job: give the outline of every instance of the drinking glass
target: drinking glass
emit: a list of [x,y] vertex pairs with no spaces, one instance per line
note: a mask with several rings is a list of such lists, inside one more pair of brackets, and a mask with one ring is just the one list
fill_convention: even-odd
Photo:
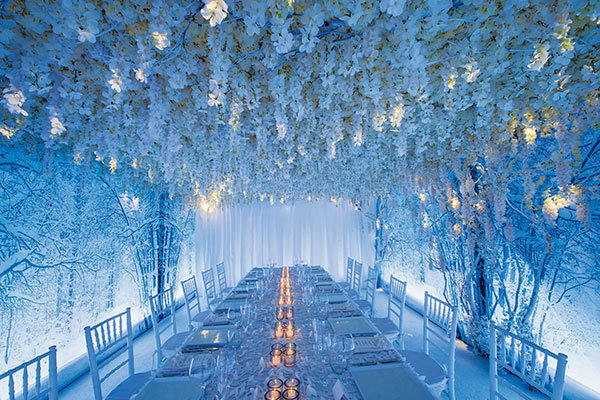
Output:
[[231,385],[235,372],[235,359],[232,354],[229,354],[226,349],[221,349],[217,357],[216,379],[217,387],[217,393],[219,398],[224,399],[228,397],[229,388]]
[[192,384],[200,388],[200,398],[204,398],[206,388],[212,377],[215,370],[214,366],[215,364],[211,354],[198,354],[191,359],[188,375],[189,379]]
[[334,340],[329,349],[328,356],[329,354],[329,364],[331,369],[334,374],[339,375],[343,374],[347,368],[347,360],[342,353],[343,348],[342,343],[334,339]]

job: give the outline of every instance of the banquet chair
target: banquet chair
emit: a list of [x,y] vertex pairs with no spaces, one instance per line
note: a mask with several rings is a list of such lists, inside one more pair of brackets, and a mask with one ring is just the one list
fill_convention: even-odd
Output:
[[[151,315],[156,345],[157,362],[157,366],[160,366],[164,357],[164,352],[172,352],[178,349],[189,335],[188,331],[177,333],[176,318],[176,306],[172,287],[160,293],[150,297],[150,301]],[[160,337],[165,332],[171,328],[172,332],[164,342]],[[162,318],[163,322],[160,324]]]
[[[47,352],[25,362],[18,366],[0,374],[0,382],[6,379],[8,383],[8,400],[23,399],[41,399],[46,398],[50,400],[58,400],[57,370],[56,351],[56,346],[50,346]],[[21,392],[15,393],[15,381],[16,379],[22,382],[21,388]],[[29,382],[30,376],[30,368],[34,368],[35,377],[33,382]],[[42,379],[42,367],[45,370],[46,365],[48,376]]]
[[227,286],[227,282],[225,270],[224,266],[224,262],[220,262],[222,263],[217,264],[216,268],[217,270],[217,278],[219,286],[220,296],[220,297],[224,298],[229,295],[233,288]]
[[360,292],[362,277],[362,264],[355,260],[354,263],[354,268],[352,276],[351,286],[350,289],[346,289],[346,292],[349,297],[354,299],[358,299]]
[[[131,317],[131,310],[128,306],[126,311],[109,318],[95,325],[84,327],[86,344],[95,400],[129,398],[140,390],[143,385],[151,378],[151,372],[140,373],[136,374],[134,368],[133,335]],[[128,366],[128,378],[117,385],[107,396],[103,398],[101,387],[103,382],[124,366]],[[106,367],[121,354],[120,350],[123,346],[127,349],[127,355],[126,360],[118,364],[101,377],[100,370]]]
[[[567,355],[562,353],[556,354],[528,340],[490,322],[489,327],[489,345],[490,355],[489,359],[490,375],[490,400],[506,399],[498,390],[498,384],[500,380],[511,390],[523,398],[530,399],[525,393],[531,386],[553,400],[561,400],[563,395],[567,362]],[[525,382],[528,386],[518,387],[507,379],[499,375],[498,369]],[[550,370],[555,371],[552,377]]]
[[393,342],[400,338],[399,344],[401,349],[404,349],[403,339],[402,335],[403,331],[403,317],[405,306],[407,283],[391,276],[388,296],[387,317],[383,318],[371,318],[371,321],[378,330],[392,342]]
[[377,272],[374,267],[368,267],[368,273],[366,283],[366,288],[365,299],[359,299],[355,301],[361,311],[367,315],[371,316],[373,312],[374,300],[376,285],[377,276]]
[[220,303],[221,299],[218,295],[217,297],[216,287],[213,270],[211,268],[205,271],[202,271],[202,275],[205,291],[206,298],[208,307],[212,310],[217,305]]
[[202,324],[204,320],[212,313],[208,310],[202,311],[200,302],[200,298],[197,287],[195,276],[191,276],[190,278],[181,281],[186,309],[186,313],[188,321],[188,330],[192,331],[194,327],[194,324]]
[[[454,382],[455,378],[455,357],[457,322],[457,307],[430,295],[426,290],[423,317],[423,352],[401,350],[400,353],[417,374],[425,377],[424,382],[434,390],[438,389],[440,393],[446,388],[449,400],[455,400]],[[431,344],[435,347],[444,355],[444,360],[441,364],[431,356],[429,350]],[[439,329],[435,329],[432,324],[437,325],[443,333],[439,334]]]
[[341,282],[337,282],[341,289],[349,289],[351,286],[353,269],[354,261],[352,258],[348,257],[347,259],[347,263],[345,281]]

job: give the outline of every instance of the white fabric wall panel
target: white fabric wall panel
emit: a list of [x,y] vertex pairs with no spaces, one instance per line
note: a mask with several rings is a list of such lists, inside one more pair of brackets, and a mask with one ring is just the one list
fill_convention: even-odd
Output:
[[343,279],[347,256],[351,257],[363,263],[365,272],[367,265],[373,265],[374,257],[374,226],[361,212],[357,211],[348,203],[337,205],[329,201],[298,201],[292,204],[287,204],[260,202],[224,207],[209,213],[200,210],[197,214],[195,237],[196,274],[223,261],[231,284],[236,282],[253,267],[274,263],[278,265],[291,265],[300,259],[311,265],[322,265],[337,279]]

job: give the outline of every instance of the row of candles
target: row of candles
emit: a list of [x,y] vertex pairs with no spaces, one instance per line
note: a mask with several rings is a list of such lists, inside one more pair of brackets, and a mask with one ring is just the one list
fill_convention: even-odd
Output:
[[[276,308],[276,316],[277,322],[275,328],[274,337],[276,341],[271,347],[271,363],[275,369],[282,364],[286,367],[293,367],[296,363],[296,344],[291,341],[295,336],[294,325],[292,321],[294,313],[292,305],[292,295],[291,291],[289,267],[283,267],[280,282],[280,290]],[[269,380],[267,384],[268,390],[265,394],[265,399],[270,400],[284,399],[285,400],[295,400],[299,399],[299,379],[295,377],[290,377],[284,380],[276,377]]]

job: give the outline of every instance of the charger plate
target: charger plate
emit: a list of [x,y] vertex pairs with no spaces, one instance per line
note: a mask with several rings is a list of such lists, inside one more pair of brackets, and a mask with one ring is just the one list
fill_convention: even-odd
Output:
[[350,372],[364,400],[432,400],[436,398],[429,391],[424,383],[420,381],[400,363],[392,363],[380,365],[356,367],[351,367]]
[[234,327],[229,326],[212,326],[210,327],[200,328],[197,332],[193,333],[183,346],[181,351],[185,352],[202,351],[200,350],[225,346],[228,342],[228,331]]
[[358,317],[330,318],[328,320],[332,327],[334,334],[350,334],[359,336],[362,335],[368,335],[372,336],[377,334],[377,330],[375,329],[365,317],[360,316]]
[[148,383],[140,392],[131,399],[134,400],[162,400],[166,399],[189,400],[196,400],[200,393],[200,389],[196,387],[189,381],[188,377],[171,377],[169,378],[155,378]]

